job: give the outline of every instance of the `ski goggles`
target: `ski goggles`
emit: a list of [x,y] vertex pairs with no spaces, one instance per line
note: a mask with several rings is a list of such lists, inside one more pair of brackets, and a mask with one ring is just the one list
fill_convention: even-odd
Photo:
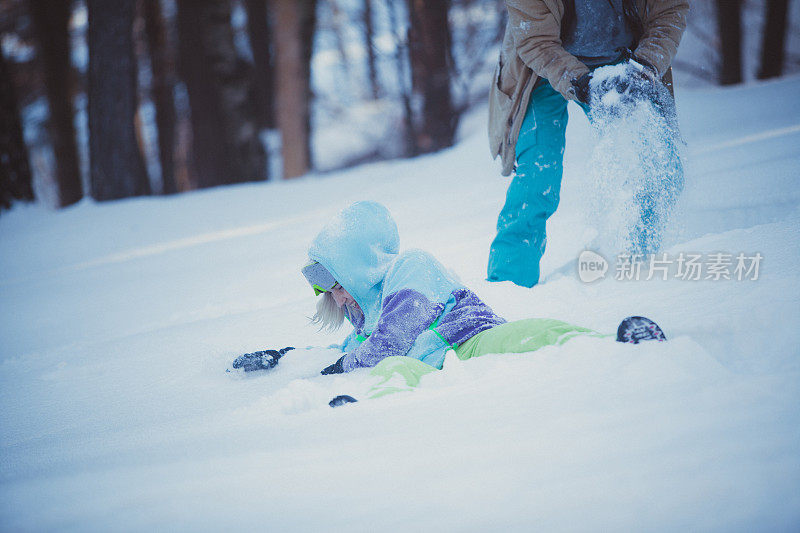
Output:
[[337,283],[332,274],[320,263],[313,260],[306,265],[301,270],[306,279],[314,290],[316,296],[328,291],[332,290]]

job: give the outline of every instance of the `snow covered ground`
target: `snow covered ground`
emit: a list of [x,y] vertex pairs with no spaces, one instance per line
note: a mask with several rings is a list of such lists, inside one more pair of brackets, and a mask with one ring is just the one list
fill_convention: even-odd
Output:
[[[687,142],[687,187],[666,251],[670,258],[701,253],[706,268],[716,252],[736,255],[763,256],[757,279],[685,280],[617,280],[613,257],[605,280],[586,285],[569,266],[593,236],[591,173],[585,169],[594,139],[582,112],[572,113],[560,210],[551,220],[543,269],[548,281],[532,290],[484,281],[487,251],[507,183],[487,154],[484,109],[464,120],[459,145],[442,153],[409,161],[385,162],[289,182],[243,185],[176,196],[94,204],[88,201],[57,213],[40,206],[18,206],[0,220],[0,529],[9,531],[432,530],[796,531],[800,526],[800,111],[800,76],[742,87],[678,92],[679,115]],[[329,409],[329,398],[358,390],[367,372],[323,377],[316,373],[338,356],[326,347],[346,334],[319,333],[307,324],[315,299],[299,272],[310,240],[330,215],[359,198],[384,202],[397,218],[402,246],[429,249],[505,318],[554,317],[611,333],[624,315],[643,314],[661,323],[670,341],[636,346],[585,338],[530,354],[490,356],[453,364],[425,377],[416,391]],[[230,361],[241,352],[297,345],[273,372],[251,376],[225,373]]]

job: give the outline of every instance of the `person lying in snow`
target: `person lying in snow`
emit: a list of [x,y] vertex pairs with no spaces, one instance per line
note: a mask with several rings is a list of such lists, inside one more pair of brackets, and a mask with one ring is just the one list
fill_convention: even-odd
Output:
[[[364,367],[374,367],[391,359],[404,363],[423,363],[437,369],[442,369],[446,352],[451,349],[463,360],[491,353],[520,353],[533,351],[547,345],[560,344],[578,335],[604,336],[592,330],[550,318],[534,318],[508,322],[498,315],[429,253],[416,249],[400,252],[397,225],[386,208],[376,202],[357,202],[342,211],[324,227],[311,244],[308,255],[311,261],[301,270],[317,296],[321,296],[311,322],[324,328],[338,329],[346,318],[354,328],[342,344],[343,355],[334,363],[322,370],[321,374],[338,374]],[[617,341],[637,343],[642,340],[666,340],[657,324],[643,317],[629,317],[620,325]],[[243,355],[234,362],[234,367],[249,370],[272,367],[289,348]]]

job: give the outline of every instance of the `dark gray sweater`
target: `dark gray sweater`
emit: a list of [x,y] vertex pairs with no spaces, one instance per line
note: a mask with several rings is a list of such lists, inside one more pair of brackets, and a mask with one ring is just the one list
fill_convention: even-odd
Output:
[[610,63],[617,59],[620,55],[619,48],[632,48],[635,44],[633,31],[629,28],[623,15],[622,0],[574,0],[575,16],[575,23],[561,36],[563,48],[590,68]]

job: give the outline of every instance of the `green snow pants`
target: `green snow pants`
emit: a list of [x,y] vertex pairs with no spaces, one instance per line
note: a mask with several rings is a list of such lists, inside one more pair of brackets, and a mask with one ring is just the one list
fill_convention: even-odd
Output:
[[[522,353],[534,351],[549,345],[560,345],[572,338],[585,335],[599,337],[607,336],[590,329],[572,325],[559,320],[542,318],[532,318],[502,324],[477,334],[454,349],[459,359],[464,360],[492,353]],[[379,378],[379,382],[369,390],[368,397],[375,398],[397,392],[413,390],[419,383],[423,375],[436,371],[435,368],[416,359],[403,356],[392,356],[384,359],[372,369],[371,374]]]
[[459,359],[464,360],[492,353],[522,353],[534,351],[549,345],[560,345],[572,338],[581,335],[604,336],[587,328],[572,325],[559,320],[542,318],[538,319],[532,318],[501,324],[472,337],[455,349]]
[[[517,171],[508,188],[505,203],[498,218],[497,234],[490,247],[487,277],[488,281],[510,281],[525,287],[532,287],[538,283],[540,275],[540,260],[544,253],[546,242],[546,221],[556,210],[559,204],[566,130],[568,121],[567,100],[551,86],[545,78],[539,78],[530,99],[515,148]],[[579,104],[588,115],[589,107]]]

